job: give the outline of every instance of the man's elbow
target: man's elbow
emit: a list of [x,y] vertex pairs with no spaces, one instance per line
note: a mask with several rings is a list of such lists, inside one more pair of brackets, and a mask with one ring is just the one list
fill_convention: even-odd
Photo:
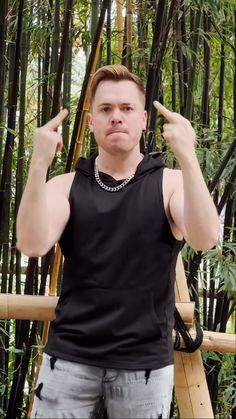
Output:
[[189,243],[192,248],[196,251],[206,251],[212,249],[218,242],[219,238],[218,233],[216,234],[209,235],[205,238],[206,239],[202,238],[198,241],[190,243]]
[[45,255],[48,251],[50,249],[36,248],[32,247],[34,246],[30,246],[25,243],[24,243],[19,240],[18,240],[16,244],[17,249],[22,253],[28,257],[41,257]]
[[211,249],[217,244],[219,240],[220,228],[220,224],[218,216],[217,215],[215,222],[211,224],[213,225],[211,226],[209,226],[206,232],[205,242],[203,242],[202,251],[206,251]]

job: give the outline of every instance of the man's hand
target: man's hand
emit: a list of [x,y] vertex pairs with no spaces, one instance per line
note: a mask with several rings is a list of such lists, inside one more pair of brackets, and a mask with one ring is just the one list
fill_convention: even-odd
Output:
[[62,122],[68,114],[68,110],[64,109],[58,113],[54,118],[41,127],[36,129],[34,136],[34,141],[33,154],[32,159],[40,160],[45,166],[46,170],[50,166],[57,151],[61,151],[63,144],[62,137],[57,131],[58,127],[60,126]]
[[196,135],[194,130],[190,122],[185,118],[179,114],[169,110],[160,103],[158,101],[154,101],[154,106],[167,120],[169,122],[163,125],[163,136],[168,143],[169,143],[172,150],[179,163],[195,154],[194,144],[196,139]]

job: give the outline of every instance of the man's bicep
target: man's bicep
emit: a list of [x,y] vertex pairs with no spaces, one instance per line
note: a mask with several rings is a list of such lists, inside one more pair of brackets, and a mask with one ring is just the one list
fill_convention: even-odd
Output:
[[70,213],[70,206],[68,197],[69,193],[69,186],[68,182],[65,182],[63,178],[61,180],[59,177],[53,179],[47,183],[47,201],[48,211],[50,223],[49,237],[49,241],[52,246],[60,239],[61,235],[64,230],[67,223],[69,219]]

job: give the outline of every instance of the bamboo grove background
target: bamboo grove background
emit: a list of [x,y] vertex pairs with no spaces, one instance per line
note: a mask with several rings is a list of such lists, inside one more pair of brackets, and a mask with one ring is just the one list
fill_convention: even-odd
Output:
[[[236,225],[235,221],[236,201],[235,187],[236,167],[235,159],[236,137],[236,0],[122,0],[94,0],[90,2],[83,0],[1,0],[0,6],[0,222],[1,292],[24,294],[47,294],[54,263],[55,248],[42,258],[25,258],[16,249],[15,220],[27,174],[32,147],[32,139],[34,128],[43,124],[62,107],[66,107],[71,114],[63,124],[64,150],[53,163],[49,176],[53,176],[70,170],[75,150],[79,148],[78,154],[89,155],[96,147],[86,128],[83,136],[78,138],[78,131],[87,111],[86,94],[89,78],[97,56],[97,66],[121,62],[142,77],[146,85],[146,107],[149,115],[147,132],[141,143],[144,152],[162,151],[169,167],[176,167],[176,162],[161,137],[162,118],[157,115],[152,105],[153,99],[159,99],[169,108],[181,113],[192,121],[198,135],[197,152],[204,176],[217,206],[222,222],[220,243],[213,249],[204,253],[195,253],[185,245],[183,255],[191,298],[196,301],[196,315],[204,329],[235,333],[236,279]],[[37,360],[37,354],[42,344],[43,324],[35,321],[16,321],[8,320],[0,323],[0,417],[12,418],[26,418]],[[236,363],[233,355],[210,352],[202,352],[214,412],[217,418],[236,418],[235,382],[236,378]],[[61,268],[56,292],[60,293]],[[178,410],[175,405],[174,414],[178,418]]]

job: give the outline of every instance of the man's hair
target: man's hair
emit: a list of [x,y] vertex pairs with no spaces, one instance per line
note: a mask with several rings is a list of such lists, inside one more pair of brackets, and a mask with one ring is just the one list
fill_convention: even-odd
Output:
[[92,103],[96,93],[96,91],[100,82],[109,80],[114,81],[122,81],[126,80],[134,82],[142,95],[145,102],[145,92],[143,83],[141,79],[137,76],[129,71],[125,66],[118,64],[112,65],[106,65],[100,68],[96,71],[92,77],[90,88],[90,103]]

